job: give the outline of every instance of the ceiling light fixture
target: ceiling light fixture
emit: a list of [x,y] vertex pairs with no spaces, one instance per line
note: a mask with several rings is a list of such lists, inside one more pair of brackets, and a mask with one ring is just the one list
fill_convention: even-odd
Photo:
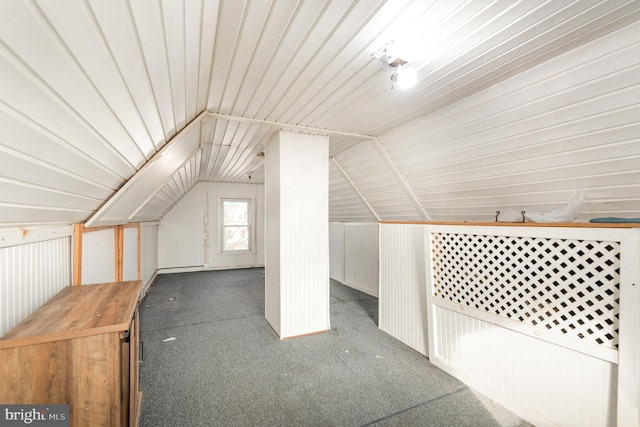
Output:
[[399,66],[397,70],[391,75],[392,87],[392,91],[394,83],[401,89],[406,89],[411,87],[415,84],[417,80],[417,76],[415,70],[404,66]]
[[402,89],[408,88],[414,85],[417,80],[416,71],[407,66],[412,58],[404,54],[408,52],[401,53],[402,49],[395,42],[390,42],[373,54],[373,56],[381,61],[387,66],[393,68],[393,72],[391,75],[391,89],[393,90],[395,85]]

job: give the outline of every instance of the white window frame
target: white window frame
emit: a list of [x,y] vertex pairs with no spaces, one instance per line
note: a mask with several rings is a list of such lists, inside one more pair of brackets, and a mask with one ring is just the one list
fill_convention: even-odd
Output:
[[[220,248],[220,253],[227,254],[238,254],[251,253],[254,249],[253,236],[254,222],[253,207],[254,201],[252,198],[244,197],[221,197],[219,205],[219,224],[220,236],[219,240]],[[224,206],[225,202],[247,202],[247,224],[246,226],[248,231],[248,249],[239,249],[225,250],[225,227],[244,227],[245,225],[226,225],[224,222],[225,217],[224,212]]]

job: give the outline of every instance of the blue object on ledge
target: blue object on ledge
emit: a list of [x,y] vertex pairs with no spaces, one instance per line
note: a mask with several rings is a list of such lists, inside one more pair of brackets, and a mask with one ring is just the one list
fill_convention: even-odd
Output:
[[589,222],[594,223],[640,223],[640,218],[630,218],[608,217],[602,217],[600,218],[593,218],[589,220]]

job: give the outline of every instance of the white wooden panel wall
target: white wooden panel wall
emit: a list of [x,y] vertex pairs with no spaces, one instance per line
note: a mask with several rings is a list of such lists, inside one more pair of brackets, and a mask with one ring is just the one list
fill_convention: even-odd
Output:
[[[561,55],[445,108],[382,135],[381,141],[432,220],[491,220],[496,209],[511,208],[533,212],[547,212],[565,205],[574,189],[583,189],[586,199],[580,219],[602,216],[640,217],[640,141],[638,137],[640,126],[640,23],[635,23]],[[399,218],[403,211],[390,209],[389,214]]]
[[330,270],[331,278],[353,288],[378,298],[378,285],[379,281],[378,272],[379,257],[378,244],[378,223],[348,223],[330,223],[329,233],[330,245]]
[[340,153],[335,156],[349,177],[381,220],[389,219],[400,220],[412,220],[417,221],[424,220],[409,197],[399,184],[398,178],[388,164],[380,150],[375,146],[375,142],[370,140],[362,142]]
[[[158,268],[163,269],[210,269],[264,266],[264,184],[252,184],[199,182],[161,219],[158,229]],[[222,254],[220,250],[219,209],[219,200],[226,197],[248,198],[252,200],[255,218],[255,226],[253,231],[252,252],[234,254]]]
[[206,207],[208,203],[205,183],[199,183],[194,187],[163,217],[158,228],[158,268],[163,269],[177,267],[197,267],[202,268],[205,263],[205,239],[203,230],[207,219]]
[[640,272],[637,261],[640,250],[640,232],[632,229],[437,226],[427,224],[425,236],[429,356],[432,363],[466,382],[479,391],[537,425],[586,426],[636,426],[640,424],[638,363],[640,350],[638,343],[638,306],[640,301],[637,283]]
[[138,280],[138,227],[134,228],[124,228],[123,233],[123,248],[122,271],[122,281],[133,280]]
[[158,268],[158,227],[157,223],[142,223],[140,230],[140,270],[142,283],[143,287],[142,292],[144,294],[154,279]]
[[428,355],[425,266],[424,253],[424,226],[408,224],[379,224],[380,229],[379,314],[379,328],[386,332],[424,355]]
[[329,216],[331,221],[375,221],[376,218],[339,169],[332,161],[329,167]]
[[[59,227],[55,231],[59,236],[53,239],[5,247],[0,243],[0,337],[41,306],[63,288],[71,284],[71,227]],[[7,232],[3,231],[0,235],[5,236]]]
[[443,362],[439,366],[502,405],[539,426],[615,426],[615,397],[617,369],[615,364],[592,357],[464,315],[438,307],[434,313],[434,334],[441,338],[436,347],[435,358]]
[[115,281],[115,264],[114,229],[105,229],[100,231],[86,232],[82,234],[82,271],[81,284],[91,284],[109,282]]
[[329,228],[329,238],[330,260],[330,277],[344,284],[344,229],[342,223],[330,223]]
[[378,285],[379,281],[378,272],[378,223],[344,223],[344,284],[373,296],[378,297]]

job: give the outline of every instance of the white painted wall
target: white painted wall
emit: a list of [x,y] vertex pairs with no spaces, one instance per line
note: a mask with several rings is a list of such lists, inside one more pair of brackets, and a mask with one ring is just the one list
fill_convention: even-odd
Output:
[[379,281],[378,274],[378,224],[370,222],[364,223],[330,223],[330,270],[331,278],[351,287],[376,297],[378,296],[378,285]]
[[[221,183],[215,182],[200,182],[163,217],[158,228],[158,268],[165,272],[191,270],[255,267],[264,265],[264,185],[260,184]],[[223,254],[221,250],[220,227],[219,229],[220,202],[221,198],[251,198],[255,221],[252,236],[252,250],[244,253]]]
[[71,239],[73,228],[69,226],[58,226],[35,229],[8,229],[0,230],[0,337],[41,306],[63,288],[71,284]]
[[161,220],[158,229],[158,269],[165,269],[178,267],[183,268],[203,268],[205,263],[205,253],[206,245],[205,240],[208,236],[207,212],[208,206],[207,183],[199,183],[190,190]]
[[281,339],[323,331],[330,329],[329,308],[330,302],[329,269],[328,176],[328,137],[281,131],[277,138],[270,141],[265,150],[266,168],[266,208],[267,228],[266,251],[265,316]]

